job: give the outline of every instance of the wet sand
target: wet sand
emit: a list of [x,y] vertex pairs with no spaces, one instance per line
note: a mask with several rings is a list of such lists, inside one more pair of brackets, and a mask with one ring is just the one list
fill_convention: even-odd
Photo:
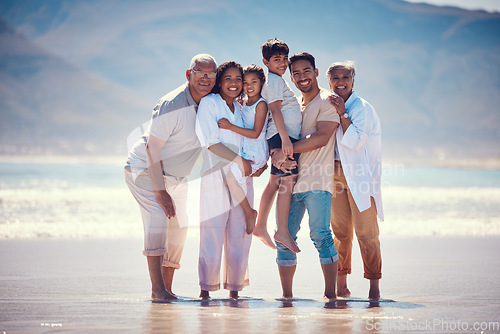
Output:
[[154,304],[149,301],[150,286],[145,259],[141,254],[142,243],[140,239],[122,240],[85,239],[67,240],[49,239],[0,241],[0,333],[107,332],[134,333],[305,333],[424,332],[476,332],[492,333],[499,332],[500,314],[500,237],[467,238],[463,237],[382,238],[383,274],[381,290],[383,300],[376,302],[367,301],[368,281],[362,278],[362,266],[357,247],[353,252],[353,274],[348,277],[352,299],[330,301],[322,299],[323,281],[316,253],[306,234],[299,240],[302,251],[299,255],[294,291],[296,300],[280,300],[281,291],[274,252],[254,237],[250,258],[250,286],[244,289],[241,300],[228,299],[228,292],[223,290],[212,294],[213,300],[203,302],[197,298],[199,291],[197,273],[198,240],[194,231],[187,239],[181,270],[176,273],[173,291],[182,298],[170,304]]

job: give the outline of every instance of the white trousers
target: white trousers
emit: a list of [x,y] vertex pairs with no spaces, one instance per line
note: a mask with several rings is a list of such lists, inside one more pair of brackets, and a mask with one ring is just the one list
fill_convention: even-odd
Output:
[[135,180],[129,169],[125,167],[125,180],[132,194],[138,203],[143,221],[144,235],[144,247],[143,254],[146,256],[163,256],[163,266],[167,267],[180,268],[180,262],[187,233],[188,219],[186,210],[188,185],[186,181],[176,184],[173,177],[172,180],[165,178],[166,187],[173,200],[177,215],[169,220],[156,200],[154,189],[148,175],[139,175]]
[[[232,291],[240,291],[249,284],[248,267],[248,259],[252,236],[246,233],[245,215],[240,205],[231,197],[225,184],[222,170],[216,170],[215,172],[205,175],[201,178],[200,201],[200,237],[199,274],[200,286],[202,290],[213,291],[220,289],[220,280],[223,248],[224,250],[223,277],[224,289]],[[248,176],[246,186],[248,202],[253,205],[253,179]]]

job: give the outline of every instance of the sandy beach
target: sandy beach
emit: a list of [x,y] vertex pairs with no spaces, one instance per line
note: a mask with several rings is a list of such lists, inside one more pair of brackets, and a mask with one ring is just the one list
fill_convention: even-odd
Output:
[[250,259],[250,273],[251,285],[243,291],[241,300],[229,300],[225,290],[212,294],[213,299],[207,302],[197,299],[198,292],[197,269],[198,241],[194,233],[189,233],[181,270],[175,275],[174,290],[181,300],[168,304],[154,304],[149,301],[149,285],[145,258],[141,255],[142,241],[138,239],[122,240],[83,239],[75,240],[41,239],[33,240],[0,240],[0,333],[105,332],[150,333],[246,333],[306,333],[337,332],[341,333],[386,332],[429,332],[492,333],[499,332],[500,312],[500,258],[500,237],[465,238],[457,237],[382,238],[383,259],[382,300],[378,302],[366,301],[368,282],[362,278],[362,268],[358,250],[354,248],[353,273],[349,278],[352,297],[346,300],[329,301],[322,299],[323,282],[315,251],[306,235],[299,239],[302,250],[296,275],[294,300],[282,300],[274,252],[254,238]]

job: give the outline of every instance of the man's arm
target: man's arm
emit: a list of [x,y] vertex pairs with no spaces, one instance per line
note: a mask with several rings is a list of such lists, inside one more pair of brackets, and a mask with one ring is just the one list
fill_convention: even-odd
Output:
[[317,131],[310,135],[298,141],[293,144],[295,154],[296,153],[303,153],[315,150],[322,147],[326,145],[336,129],[340,123],[328,121],[318,121],[316,127]]
[[[294,153],[302,153],[309,152],[322,147],[326,145],[336,129],[340,123],[329,121],[318,121],[316,127],[317,131],[310,135],[294,143],[293,142]],[[294,166],[289,166],[286,161],[286,158],[280,150],[278,150],[273,153],[272,158],[272,162],[275,167],[287,169]]]
[[146,145],[146,153],[148,164],[148,173],[154,187],[156,199],[161,208],[162,208],[169,219],[176,215],[173,201],[166,189],[163,177],[163,166],[161,156],[161,149],[166,141],[153,136],[154,135],[149,135],[148,141]]

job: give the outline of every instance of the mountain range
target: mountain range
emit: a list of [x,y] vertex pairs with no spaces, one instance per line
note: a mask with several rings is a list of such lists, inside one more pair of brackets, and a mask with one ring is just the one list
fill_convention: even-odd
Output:
[[352,59],[357,63],[355,90],[375,107],[382,121],[384,156],[390,160],[438,160],[500,157],[500,14],[392,0],[313,1],[307,4],[296,1],[211,2],[143,1],[57,1],[47,2],[7,2],[0,6],[0,154],[127,154],[127,140],[150,117],[152,107],[161,96],[185,82],[185,71],[193,54],[204,52],[214,55],[218,61],[235,60],[244,65],[251,63],[261,64],[260,45],[269,38],[277,37],[289,43],[291,53],[306,51],[316,56],[320,85],[328,89],[325,73],[332,61]]

